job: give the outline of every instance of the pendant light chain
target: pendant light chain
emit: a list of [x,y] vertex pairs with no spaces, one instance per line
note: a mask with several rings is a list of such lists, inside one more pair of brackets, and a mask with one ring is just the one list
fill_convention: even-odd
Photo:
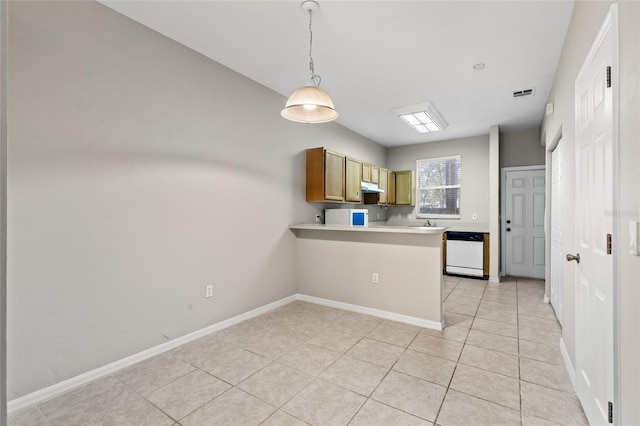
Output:
[[312,23],[312,17],[313,13],[311,9],[308,10],[309,16],[309,27],[310,39],[309,56],[310,64],[311,80],[316,87],[320,88],[321,78],[319,75],[315,74],[313,57],[312,56],[312,44],[313,40]]

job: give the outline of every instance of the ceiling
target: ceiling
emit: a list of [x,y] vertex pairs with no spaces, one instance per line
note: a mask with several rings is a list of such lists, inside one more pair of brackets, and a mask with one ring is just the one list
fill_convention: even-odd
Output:
[[[329,93],[339,114],[338,123],[387,147],[450,139],[488,133],[489,126],[498,124],[504,132],[538,127],[541,122],[573,8],[573,1],[340,1],[319,0],[320,7],[313,17],[313,55],[316,73],[322,76],[322,89]],[[300,7],[299,1],[125,1],[103,0],[103,4],[287,97],[309,81],[309,47],[308,16]],[[421,103],[432,100],[449,124],[444,132],[418,134],[392,112],[392,108]],[[515,99],[512,92],[534,88],[534,96]],[[474,64],[485,63],[484,70],[474,71]]]

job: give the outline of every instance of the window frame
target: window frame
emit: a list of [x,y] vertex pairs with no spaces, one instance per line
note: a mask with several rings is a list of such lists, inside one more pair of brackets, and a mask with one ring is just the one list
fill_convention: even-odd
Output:
[[[453,156],[448,156],[420,159],[416,160],[416,218],[421,219],[461,219],[462,195],[462,186],[463,176],[461,155],[451,155]],[[450,159],[457,159],[459,164],[460,176],[459,183],[456,185],[450,185],[426,187],[420,187],[420,164],[425,162],[449,160]],[[439,188],[458,188],[460,202],[460,206],[457,214],[424,213],[420,213],[421,190],[428,189],[437,189]]]

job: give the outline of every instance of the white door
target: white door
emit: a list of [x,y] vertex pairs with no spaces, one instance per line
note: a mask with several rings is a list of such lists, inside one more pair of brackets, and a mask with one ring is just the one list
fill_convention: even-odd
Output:
[[551,217],[550,236],[551,240],[550,249],[550,302],[556,314],[558,320],[562,325],[563,297],[563,293],[562,289],[563,281],[563,269],[565,261],[563,247],[562,221],[563,219],[562,197],[563,173],[563,148],[564,144],[561,139],[552,153],[552,157],[551,162],[552,166],[551,177],[552,181],[551,188]]
[[[613,183],[614,103],[613,99],[615,83],[610,67],[615,65],[613,61],[617,28],[614,6],[608,15],[575,82],[576,134],[575,138],[576,184],[576,250],[580,260],[571,266],[576,268],[576,353],[575,357],[576,379],[576,392],[591,424],[608,424],[608,404],[613,401],[613,256],[608,254],[607,235],[613,234]],[[609,88],[608,80],[614,84]]]
[[505,270],[507,275],[536,278],[545,278],[545,244],[544,223],[545,201],[545,168],[537,169],[515,170],[507,170],[505,174],[506,184],[506,196],[505,217],[503,223],[503,230],[505,237]]

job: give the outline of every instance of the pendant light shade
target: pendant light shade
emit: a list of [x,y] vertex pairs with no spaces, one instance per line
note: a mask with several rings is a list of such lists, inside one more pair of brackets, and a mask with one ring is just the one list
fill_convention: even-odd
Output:
[[298,89],[289,97],[285,107],[281,112],[281,116],[291,121],[303,123],[323,123],[333,121],[338,117],[338,113],[335,111],[333,103],[328,94],[319,88],[321,80],[320,76],[315,74],[314,63],[312,56],[312,44],[313,40],[312,25],[312,20],[313,12],[318,10],[319,6],[317,2],[313,0],[305,0],[301,5],[302,10],[309,14],[309,31],[310,35],[309,52],[309,68],[311,75],[311,84]]
[[292,121],[303,123],[323,123],[333,121],[338,117],[338,113],[335,111],[333,103],[327,93],[317,87],[310,85],[296,90],[289,98],[284,109],[281,112],[282,117]]

